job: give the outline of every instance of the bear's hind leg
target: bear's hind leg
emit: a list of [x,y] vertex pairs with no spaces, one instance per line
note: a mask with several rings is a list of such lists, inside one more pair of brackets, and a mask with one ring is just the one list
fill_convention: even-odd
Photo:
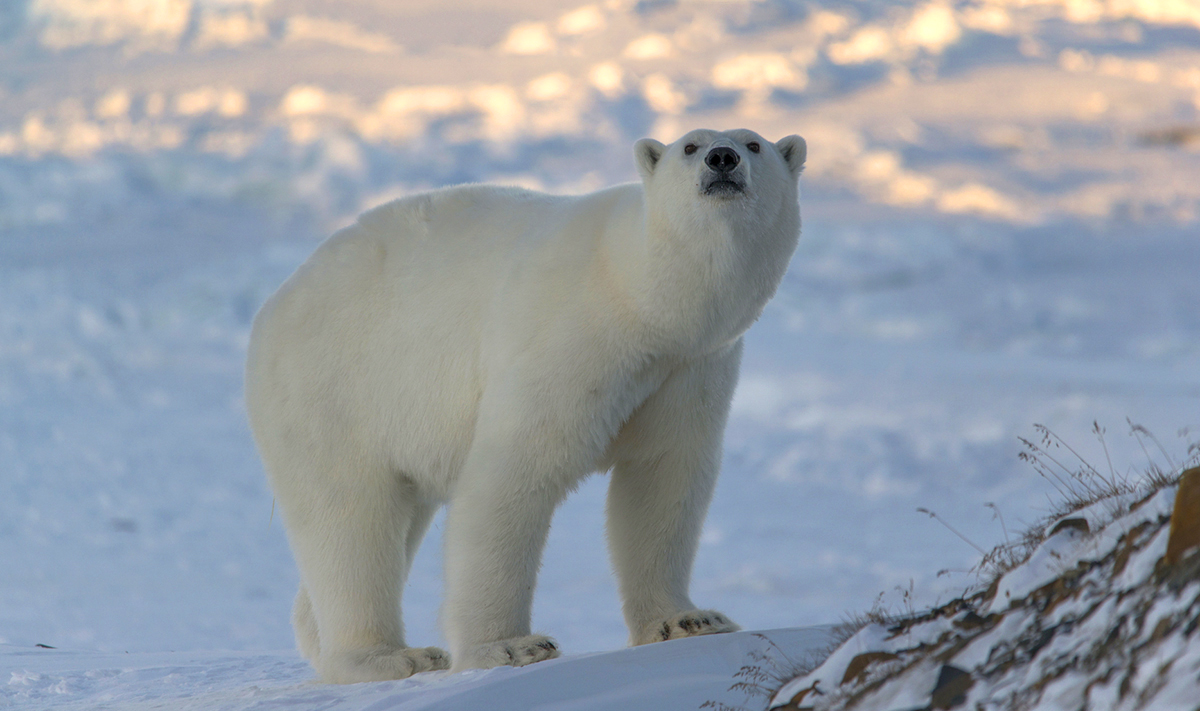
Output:
[[317,631],[316,656],[312,664],[324,682],[341,683],[401,679],[423,671],[449,668],[449,657],[441,648],[409,648],[405,645],[399,600],[408,566],[409,535],[414,526],[427,527],[430,514],[407,480],[394,472],[333,473],[319,478],[318,490],[309,489],[305,501],[291,503],[288,520],[289,537],[298,565],[311,612],[307,617],[299,599],[295,619],[302,653],[306,653],[308,631],[303,626],[308,616],[315,620]]
[[319,658],[320,647],[317,623],[312,609],[312,605],[305,588],[301,585],[296,596],[293,608],[292,620],[297,646],[303,657],[311,663],[315,664]]

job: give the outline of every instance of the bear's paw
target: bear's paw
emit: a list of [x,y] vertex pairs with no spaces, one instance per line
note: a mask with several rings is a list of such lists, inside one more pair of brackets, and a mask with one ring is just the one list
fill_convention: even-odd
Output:
[[678,614],[647,627],[639,637],[636,644],[641,644],[690,637],[739,631],[740,627],[731,621],[723,614],[712,610],[690,610]]
[[353,683],[404,679],[420,672],[450,669],[450,655],[445,651],[436,647],[413,648],[384,647],[336,655],[321,655],[320,674],[323,680],[332,683]]
[[548,636],[540,635],[530,635],[502,640],[477,646],[472,649],[469,655],[468,666],[478,668],[490,668],[500,666],[511,666],[518,667],[559,657],[560,653],[556,642]]

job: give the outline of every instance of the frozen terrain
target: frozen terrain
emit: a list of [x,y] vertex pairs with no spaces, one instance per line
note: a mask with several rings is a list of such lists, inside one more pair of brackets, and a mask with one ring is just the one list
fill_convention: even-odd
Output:
[[[389,197],[437,185],[487,179],[570,193],[635,178],[629,146],[644,134],[670,140],[691,126],[748,126],[771,138],[798,132],[809,140],[802,243],[779,295],[750,333],[720,480],[692,582],[696,602],[723,610],[748,630],[827,624],[903,587],[921,605],[961,594],[978,551],[914,509],[931,508],[983,549],[1004,538],[989,501],[1014,525],[1040,516],[1052,487],[1017,458],[1020,437],[1042,422],[1094,460],[1140,470],[1146,456],[1128,434],[1127,417],[1156,433],[1168,455],[1181,460],[1200,423],[1200,6],[1189,0],[984,0],[933,2],[633,2],[301,0],[30,0],[0,4],[0,644],[0,704],[42,709],[48,697],[26,694],[64,682],[60,703],[150,704],[159,696],[301,684],[309,672],[288,649],[296,574],[247,429],[241,401],[241,369],[250,320],[259,305],[328,232]],[[557,514],[534,606],[535,627],[556,636],[568,655],[618,649],[626,638],[603,546],[603,476],[593,477]],[[435,522],[406,590],[406,621],[413,644],[439,644],[440,528]],[[311,690],[313,709],[375,692]],[[1094,420],[1107,429],[1107,454],[1091,433]],[[182,671],[109,674],[102,669],[175,669]]]
[[2,699],[18,707],[80,709],[98,708],[245,711],[278,708],[410,711],[421,709],[485,709],[498,711],[643,709],[698,708],[705,703],[734,705],[747,701],[747,694],[732,687],[737,669],[757,655],[772,655],[783,664],[785,655],[800,660],[828,643],[828,629],[779,630],[692,638],[626,650],[570,656],[519,668],[506,667],[469,671],[451,677],[444,672],[426,672],[403,681],[334,686],[313,683],[308,665],[293,652],[203,652],[112,654],[0,648],[0,659],[14,670]]
[[[927,612],[888,623],[867,625],[837,649],[820,667],[779,687],[768,706],[772,711],[889,710],[922,708],[1089,709],[1152,709],[1156,711],[1192,711],[1200,700],[1200,591],[1197,516],[1200,512],[1200,468],[1192,470],[1180,485],[1107,497],[1048,524],[1027,559],[1003,573],[986,589]],[[1176,520],[1186,514],[1192,523]]]

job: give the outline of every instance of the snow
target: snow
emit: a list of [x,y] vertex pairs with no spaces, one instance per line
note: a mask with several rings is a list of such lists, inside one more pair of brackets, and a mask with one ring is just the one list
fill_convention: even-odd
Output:
[[8,707],[82,709],[102,704],[109,708],[136,709],[170,704],[173,709],[221,709],[229,711],[281,707],[349,710],[372,709],[402,711],[445,708],[526,711],[551,708],[590,711],[619,708],[697,708],[707,702],[735,705],[746,701],[745,693],[730,688],[737,680],[732,673],[758,655],[766,655],[780,665],[813,654],[829,642],[828,628],[809,628],[701,637],[618,651],[569,656],[520,668],[505,667],[452,674],[429,671],[401,681],[335,687],[310,682],[311,672],[295,652],[158,652],[115,655],[0,646],[0,664],[11,673],[6,686],[0,687],[0,703]]
[[[0,4],[0,561],[0,642],[7,646],[0,678],[18,652],[79,661],[73,682],[143,653],[132,669],[187,667],[176,696],[308,679],[291,648],[288,613],[297,577],[244,421],[240,375],[252,313],[326,234],[371,205],[418,190],[469,180],[496,180],[564,193],[635,179],[629,146],[645,134],[669,141],[690,127],[747,125],[772,138],[800,132],[811,147],[803,187],[804,239],[779,294],[750,333],[720,480],[695,567],[693,597],[752,630],[827,624],[903,587],[917,606],[951,598],[972,584],[976,550],[914,509],[930,508],[982,548],[1004,540],[1004,527],[983,504],[994,503],[1011,531],[1043,514],[1054,488],[1018,459],[1020,437],[1042,422],[1103,470],[1106,453],[1090,432],[1097,420],[1117,471],[1141,470],[1147,458],[1124,424],[1126,416],[1155,432],[1172,458],[1184,459],[1200,402],[1199,159],[1194,129],[1200,117],[1200,25],[1190,4],[1171,0],[852,2],[816,8],[799,2],[552,3],[547,0],[385,3],[312,0],[37,0],[23,13]],[[569,655],[620,649],[626,636],[602,543],[604,477],[592,477],[556,516],[535,603],[534,626],[555,636]],[[411,642],[439,644],[440,520],[418,556],[404,602]],[[136,672],[104,687],[128,704],[151,704],[172,682],[121,696]],[[228,661],[228,686],[208,689],[204,668]],[[29,671],[59,685],[55,667],[30,663]],[[8,695],[18,707],[43,703]],[[729,656],[726,677],[744,663]]]
[[773,696],[772,703],[786,702],[802,690],[811,688],[820,691],[835,688],[841,681],[851,660],[860,654],[872,651],[886,651],[889,646],[887,630],[883,625],[871,624],[866,626],[843,643],[816,669],[789,681],[777,690]]
[[1000,580],[995,598],[987,609],[988,613],[1003,611],[1013,600],[1022,600],[1030,593],[1059,577],[1066,571],[1074,567],[1077,562],[1071,555],[1078,547],[1085,534],[1075,529],[1064,529],[1047,538],[1034,552],[1025,564],[1005,574]]
[[[1047,527],[1047,537],[1023,564],[1002,576],[998,583],[996,596],[985,610],[989,612],[1003,612],[1010,603],[1024,599],[1028,594],[1057,578],[1083,561],[1099,560],[1108,555],[1134,527],[1148,520],[1155,521],[1169,519],[1177,486],[1162,488],[1146,501],[1138,502],[1134,511],[1127,511],[1136,496],[1124,494],[1100,500],[1066,517],[1083,519],[1089,523],[1089,532],[1065,527],[1052,534],[1054,523]],[[1150,553],[1136,557],[1117,577],[1112,583],[1115,590],[1122,591],[1132,587],[1147,579],[1156,562],[1166,550],[1167,532],[1164,528],[1146,548]]]
[[1009,612],[996,627],[973,640],[961,651],[955,657],[956,662],[965,669],[977,668],[987,662],[993,650],[997,648],[1000,641],[1012,638],[1021,629],[1027,625],[1034,616],[1032,612],[1018,613]]

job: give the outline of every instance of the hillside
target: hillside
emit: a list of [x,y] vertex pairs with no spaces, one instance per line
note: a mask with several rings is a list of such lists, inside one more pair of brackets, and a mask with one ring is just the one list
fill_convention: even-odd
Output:
[[987,589],[937,608],[891,621],[870,623],[843,644],[820,667],[778,689],[769,705],[769,709],[905,709],[909,708],[1110,709],[1191,710],[1200,702],[1200,527],[1200,467],[1185,472],[1180,483],[1108,496],[1048,523],[1025,558],[998,576]]

